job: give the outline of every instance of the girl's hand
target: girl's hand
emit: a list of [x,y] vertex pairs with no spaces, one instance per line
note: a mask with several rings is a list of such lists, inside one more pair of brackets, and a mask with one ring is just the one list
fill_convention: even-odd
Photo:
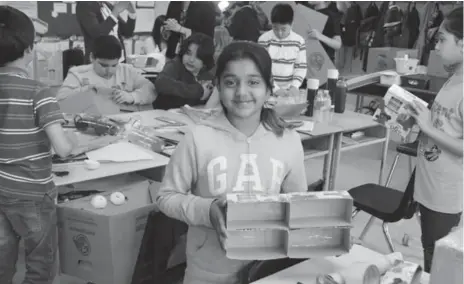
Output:
[[202,84],[203,90],[203,95],[201,99],[203,101],[208,99],[212,93],[214,87],[211,82],[206,82]]
[[182,27],[177,21],[176,19],[170,18],[171,19],[167,19],[164,23],[164,28],[169,31],[180,32],[180,31]]
[[418,102],[414,101],[413,104],[409,104],[407,105],[407,109],[409,113],[415,120],[420,129],[425,132],[432,127],[431,122],[430,111],[427,107],[423,105]]
[[311,39],[320,40],[321,34],[318,30],[314,29],[311,29],[308,33],[308,38]]
[[225,250],[225,242],[227,238],[226,223],[226,213],[227,201],[224,199],[217,199],[212,202],[209,213],[211,223],[213,227],[216,231],[218,239],[222,249]]

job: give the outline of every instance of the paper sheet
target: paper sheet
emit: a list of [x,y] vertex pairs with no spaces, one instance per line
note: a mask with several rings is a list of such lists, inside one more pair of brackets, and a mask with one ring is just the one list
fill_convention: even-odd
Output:
[[87,157],[91,160],[99,161],[122,162],[127,162],[145,160],[154,160],[154,155],[147,150],[141,147],[125,141],[122,141],[117,143],[109,145],[105,147],[92,151],[86,153]]

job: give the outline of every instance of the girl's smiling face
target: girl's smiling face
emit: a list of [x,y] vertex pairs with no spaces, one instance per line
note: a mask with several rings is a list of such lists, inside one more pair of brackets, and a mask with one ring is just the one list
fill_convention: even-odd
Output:
[[271,94],[261,74],[254,61],[250,59],[241,59],[228,62],[223,73],[219,79],[219,90],[221,102],[227,111],[227,115],[237,119],[241,119],[250,118],[255,116],[259,119],[264,104]]
[[440,57],[441,57],[445,66],[451,66],[462,63],[463,59],[463,39],[457,39],[454,35],[447,31],[443,22],[439,28],[438,35],[438,40],[436,44],[435,49]]

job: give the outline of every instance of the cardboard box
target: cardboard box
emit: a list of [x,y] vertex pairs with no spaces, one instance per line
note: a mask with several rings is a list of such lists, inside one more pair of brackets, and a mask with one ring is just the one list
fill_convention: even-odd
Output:
[[351,247],[351,243],[350,228],[336,227],[325,227],[323,228],[310,228],[291,230],[288,232],[287,247],[287,256],[290,258],[310,258],[317,257],[336,256],[348,253]]
[[440,284],[444,283],[449,284],[460,284],[464,283],[463,278],[463,228],[461,227],[435,243],[435,247],[431,271],[430,278],[430,284]]
[[[286,228],[285,220],[286,204],[278,196],[268,197],[270,198],[264,197],[255,199],[255,196],[237,196],[237,202],[228,202],[226,222],[226,226],[228,230],[236,230],[253,228],[256,229],[271,229]],[[253,219],[249,217],[253,215]]]
[[241,230],[229,231],[228,233],[226,254],[228,258],[233,259],[262,260],[283,258],[286,257],[286,246],[287,230],[269,229],[249,229],[247,230]]
[[381,71],[386,70],[396,70],[396,64],[394,58],[403,57],[407,54],[411,58],[418,58],[418,50],[412,49],[407,49],[388,47],[381,47],[379,48],[370,48],[368,55],[368,60],[366,72],[369,73]]
[[149,185],[148,181],[130,183],[113,191],[121,191],[127,199],[125,204],[117,206],[112,204],[109,200],[110,191],[102,194],[108,198],[108,206],[103,209],[96,209],[90,204],[91,196],[58,205],[57,211],[58,217],[60,264],[62,273],[88,281],[100,284],[125,284],[130,283],[144,232],[148,215],[152,210],[156,210],[156,206],[152,202],[148,189]]
[[445,70],[444,65],[442,59],[438,56],[437,51],[433,50],[430,52],[429,59],[427,69],[427,74],[432,76],[444,78],[448,78],[450,77],[450,73]]
[[289,229],[317,227],[346,226],[351,226],[351,218],[353,203],[351,196],[346,192],[333,192],[315,192],[310,195],[293,195],[290,199],[290,206],[288,206],[286,214],[288,221]]
[[285,257],[302,258],[308,258],[316,256],[327,256],[340,255],[349,251],[350,247],[350,239],[351,217],[353,202],[351,196],[346,192],[304,192],[298,193],[271,195],[250,195],[228,194],[227,199],[226,225],[228,237],[226,247],[226,255],[232,259],[272,259]]

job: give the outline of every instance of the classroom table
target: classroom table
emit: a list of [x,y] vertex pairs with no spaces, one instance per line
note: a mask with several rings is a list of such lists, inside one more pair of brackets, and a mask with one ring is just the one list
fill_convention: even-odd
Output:
[[[350,92],[356,94],[357,97],[355,110],[358,111],[363,107],[363,98],[366,96],[374,96],[383,97],[387,91],[390,86],[382,84],[377,82],[372,84],[365,85],[358,88],[351,89]],[[436,77],[434,76],[430,76],[430,81],[429,90],[419,89],[410,87],[400,86],[418,97],[428,103],[431,103],[435,98],[438,92],[445,82],[446,82],[447,78]]]
[[[365,247],[358,245],[353,245],[353,246],[348,254],[338,257],[316,258],[310,259],[269,276],[254,282],[251,284],[294,284],[298,283],[307,284],[316,284],[316,277],[320,274],[326,274],[342,270],[347,268],[352,264],[358,262],[370,262],[383,256],[383,255]],[[421,279],[421,284],[429,284],[429,274],[424,272],[423,271]]]
[[[340,160],[340,153],[345,150],[371,145],[375,143],[379,143],[384,142],[381,166],[380,181],[382,178],[383,167],[385,163],[388,137],[368,137],[364,140],[354,145],[342,146],[343,133],[361,130],[367,130],[383,126],[372,120],[372,117],[347,111],[343,114],[334,114],[332,121],[324,123],[315,123],[314,129],[310,134],[300,133],[305,152],[305,160],[311,159],[316,157],[325,156],[323,171],[323,176],[324,180],[329,181],[324,183],[324,190],[334,190],[337,172],[337,168]],[[62,177],[55,177],[55,185],[60,186],[111,176],[165,166],[169,162],[169,158],[159,154],[151,152],[155,159],[151,160],[119,163],[101,163],[100,169],[92,170],[87,170],[82,162],[71,163],[62,165],[54,165],[54,170],[58,171],[63,170],[69,171],[69,175]],[[187,116],[180,113],[176,110],[152,110],[140,112],[125,113],[109,116],[123,120],[128,120],[135,117],[141,121],[142,125],[153,127],[159,126],[162,122],[157,120],[156,117],[165,117],[185,123],[188,127],[194,124]],[[322,148],[313,148],[311,142],[321,138],[326,140]],[[310,118],[302,116],[297,119],[306,120],[312,120]],[[180,140],[183,136],[178,134],[174,140]]]

